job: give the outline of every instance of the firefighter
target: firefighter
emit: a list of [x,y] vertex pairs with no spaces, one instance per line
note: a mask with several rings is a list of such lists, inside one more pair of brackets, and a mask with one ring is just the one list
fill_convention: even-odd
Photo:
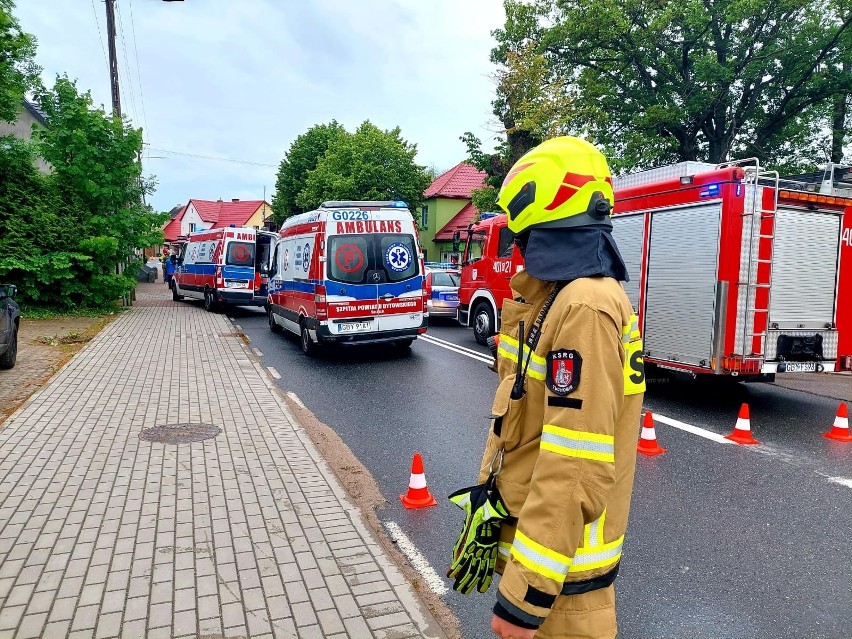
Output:
[[620,282],[629,278],[613,237],[610,217],[614,201],[610,172],[604,156],[590,143],[574,137],[556,137],[537,146],[515,163],[502,185],[498,200],[525,260],[525,268],[510,280],[515,300],[504,301],[496,367],[500,380],[492,408],[492,422],[480,469],[480,484],[450,497],[468,513],[449,573],[459,591],[486,590],[494,567],[501,575],[491,630],[501,639],[562,638],[611,638],[617,634],[613,583],[622,553],[632,489],[641,406],[645,387],[642,345],[636,317]]

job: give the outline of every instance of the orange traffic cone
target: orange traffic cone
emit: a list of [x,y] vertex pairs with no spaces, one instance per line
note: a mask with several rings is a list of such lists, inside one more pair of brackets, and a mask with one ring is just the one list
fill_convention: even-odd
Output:
[[650,456],[666,453],[666,449],[660,447],[657,441],[652,413],[649,411],[644,414],[644,419],[639,441],[637,447],[637,452]]
[[421,508],[436,505],[437,503],[434,497],[430,493],[426,484],[423,462],[419,452],[415,452],[413,458],[410,479],[407,494],[399,496],[403,505],[409,509]]
[[739,412],[738,418],[734,429],[730,435],[726,436],[726,438],[737,443],[747,445],[760,443],[751,436],[749,407],[747,403],[743,403]]
[[829,432],[822,434],[827,438],[845,442],[852,441],[852,435],[850,435],[847,404],[842,402],[839,406],[832,428]]

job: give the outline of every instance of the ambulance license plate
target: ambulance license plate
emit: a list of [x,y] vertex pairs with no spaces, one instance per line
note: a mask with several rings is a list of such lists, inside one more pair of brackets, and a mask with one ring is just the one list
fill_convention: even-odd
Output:
[[249,282],[245,281],[225,280],[225,284],[227,288],[236,288],[243,289],[248,288]]
[[786,372],[816,372],[816,362],[786,362]]
[[371,322],[347,322],[343,323],[338,323],[340,333],[358,332],[365,331],[369,330],[371,326]]

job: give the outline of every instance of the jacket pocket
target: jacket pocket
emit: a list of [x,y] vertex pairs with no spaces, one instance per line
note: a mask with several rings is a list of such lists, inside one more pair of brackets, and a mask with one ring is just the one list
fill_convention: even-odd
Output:
[[498,387],[492,407],[492,416],[491,434],[496,440],[495,445],[507,452],[516,447],[520,441],[523,422],[524,400],[511,400],[511,394],[516,378],[514,373],[504,378]]

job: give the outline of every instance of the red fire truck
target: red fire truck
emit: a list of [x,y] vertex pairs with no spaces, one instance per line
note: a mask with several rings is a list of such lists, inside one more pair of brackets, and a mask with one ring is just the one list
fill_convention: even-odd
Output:
[[[852,370],[852,193],[837,188],[830,179],[822,183],[780,179],[777,173],[762,168],[755,159],[719,165],[687,162],[615,178],[616,206],[612,230],[631,277],[624,287],[638,313],[645,341],[645,360],[660,367],[690,374],[730,375],[748,379],[769,379],[776,373]],[[487,218],[468,229],[462,265],[458,318],[461,324],[472,327],[480,344],[499,328],[499,315],[503,300],[511,295],[508,279],[522,267],[522,259],[512,242],[504,215]]]

